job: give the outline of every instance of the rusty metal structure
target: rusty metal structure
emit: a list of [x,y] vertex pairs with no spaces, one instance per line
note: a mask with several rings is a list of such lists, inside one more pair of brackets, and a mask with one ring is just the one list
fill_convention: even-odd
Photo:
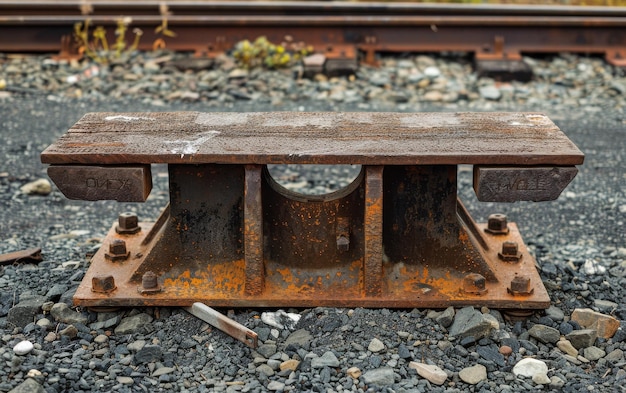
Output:
[[[156,222],[140,222],[135,214],[121,214],[94,258],[74,301],[84,306],[191,305],[197,301],[213,306],[277,307],[290,306],[438,307],[480,305],[504,309],[539,309],[549,307],[548,296],[516,225],[500,214],[491,215],[485,224],[476,224],[457,196],[457,165],[474,165],[474,187],[480,201],[554,200],[575,175],[585,156],[543,113],[215,113],[175,112],[171,113],[88,113],[41,155],[42,162],[50,165],[48,175],[68,198],[90,200],[145,201],[151,189],[150,164],[168,164],[170,201]],[[302,195],[280,186],[267,171],[267,164],[361,164],[361,174],[346,188],[323,196]]]
[[602,7],[463,4],[316,2],[249,2],[187,1],[44,0],[30,1],[0,0],[0,52],[60,52],[63,57],[71,57],[78,51],[72,38],[73,23],[90,20],[93,26],[104,26],[113,42],[116,20],[128,16],[132,28],[140,28],[144,32],[139,49],[151,50],[154,42],[161,37],[154,28],[165,25],[177,34],[176,38],[166,37],[168,48],[178,51],[193,51],[199,56],[210,57],[231,49],[238,41],[265,36],[272,42],[305,42],[325,57],[322,65],[313,65],[328,72],[354,72],[359,56],[367,63],[376,64],[376,54],[387,52],[426,52],[459,51],[475,54],[479,72],[514,76],[519,79],[529,79],[530,71],[521,60],[521,53],[546,53],[569,52],[604,55],[611,64],[622,66],[626,65],[626,7]]

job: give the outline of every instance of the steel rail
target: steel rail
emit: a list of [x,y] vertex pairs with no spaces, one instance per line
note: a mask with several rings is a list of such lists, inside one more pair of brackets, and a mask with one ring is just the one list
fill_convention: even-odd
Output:
[[524,53],[568,51],[589,54],[602,54],[614,65],[626,65],[626,7],[527,6],[402,3],[282,2],[126,1],[99,0],[83,1],[61,1],[43,0],[24,2],[0,0],[0,52],[57,52],[62,49],[61,42],[72,42],[64,37],[71,37],[74,23],[89,20],[93,25],[106,27],[112,40],[114,27],[120,17],[130,17],[130,28],[141,28],[144,33],[139,49],[148,50],[159,36],[153,30],[165,21],[178,37],[166,39],[168,48],[181,51],[193,51],[200,55],[211,55],[228,50],[239,41],[264,35],[274,42],[282,42],[286,36],[311,45],[331,58],[354,58],[360,50],[367,62],[374,63],[378,52],[410,51],[417,52],[462,51],[474,53],[479,60],[517,60]]

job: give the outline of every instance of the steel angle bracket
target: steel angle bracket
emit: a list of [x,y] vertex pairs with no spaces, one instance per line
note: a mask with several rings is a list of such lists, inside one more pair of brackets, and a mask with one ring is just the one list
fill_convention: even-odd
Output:
[[[500,214],[492,215],[485,224],[476,224],[457,196],[457,165],[474,165],[474,188],[479,200],[501,202],[554,200],[574,177],[584,155],[544,114],[528,113],[215,113],[175,112],[171,113],[104,113],[88,114],[42,154],[42,162],[51,164],[48,174],[69,198],[91,200],[145,201],[151,189],[150,163],[168,164],[169,204],[155,222],[140,222],[135,215],[122,213],[104,240],[75,295],[75,304],[86,306],[193,306],[197,301],[213,307],[399,307],[440,308],[471,305],[507,309],[547,309],[550,300],[516,225]],[[351,184],[336,192],[321,196],[299,195],[276,183],[267,169],[268,164],[361,164],[361,172]]]

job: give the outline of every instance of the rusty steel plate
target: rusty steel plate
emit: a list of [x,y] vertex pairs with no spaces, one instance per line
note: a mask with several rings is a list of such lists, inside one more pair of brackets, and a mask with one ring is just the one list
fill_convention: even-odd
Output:
[[535,113],[317,113],[272,112],[268,113],[215,113],[176,112],[170,113],[88,113],[41,155],[42,162],[50,164],[79,164],[100,165],[168,163],[173,164],[219,163],[224,164],[328,164],[407,165],[485,164],[496,165],[577,165],[583,162],[583,154],[546,115]]
[[[104,247],[94,256],[89,269],[74,298],[75,303],[84,306],[190,306],[197,301],[216,307],[310,307],[321,306],[344,307],[408,307],[441,308],[452,306],[478,305],[503,309],[546,309],[550,303],[549,297],[535,267],[535,260],[526,248],[515,224],[509,223],[509,234],[485,236],[487,250],[483,251],[485,260],[496,277],[485,280],[485,289],[480,295],[464,290],[464,279],[470,272],[454,272],[446,266],[427,266],[419,264],[383,262],[379,281],[382,285],[379,294],[369,294],[365,285],[362,260],[355,260],[342,266],[318,268],[295,268],[271,262],[266,264],[265,290],[249,295],[245,290],[244,258],[210,266],[197,260],[176,261],[158,278],[160,290],[152,293],[141,293],[141,279],[134,275],[148,255],[151,244],[144,244],[145,237],[152,227],[152,223],[140,223],[143,229],[138,235],[120,236],[113,227],[106,238],[105,245],[113,239],[125,239],[131,254],[128,260],[114,263],[105,257]],[[519,244],[520,260],[516,262],[502,261],[498,255],[504,241],[512,241]],[[93,292],[92,278],[112,276],[117,287],[108,293]],[[532,290],[530,294],[510,293],[520,278],[528,280]],[[477,225],[478,230],[483,231],[487,225]]]

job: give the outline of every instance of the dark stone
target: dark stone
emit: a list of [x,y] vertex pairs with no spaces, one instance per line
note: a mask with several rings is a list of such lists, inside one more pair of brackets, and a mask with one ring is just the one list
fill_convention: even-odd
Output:
[[454,307],[448,307],[447,309],[442,312],[439,316],[435,318],[436,322],[440,324],[442,326],[446,328],[448,328],[453,323],[455,314]]
[[369,362],[370,366],[374,368],[379,368],[382,362],[382,358],[381,357],[377,355],[374,355],[370,357]]
[[550,343],[556,343],[560,338],[560,332],[556,329],[552,328],[552,327],[540,324],[536,324],[528,331],[529,335],[535,338],[539,341],[545,344]]
[[559,331],[562,335],[566,335],[570,333],[574,330],[573,326],[567,322],[561,322],[559,325]]
[[52,301],[57,302],[64,293],[68,290],[68,286],[63,284],[55,284],[48,290],[45,296],[48,300]]
[[7,317],[8,323],[22,328],[31,323],[36,315],[40,313],[41,307],[46,300],[45,297],[36,296],[19,302],[9,310]]
[[42,385],[41,385],[33,379],[28,378],[9,392],[10,393],[44,393],[45,391]]
[[476,340],[475,337],[471,336],[467,336],[469,337],[464,337],[464,338],[460,340],[460,345],[461,345],[466,348],[475,344],[476,344]]
[[482,313],[472,307],[466,307],[459,310],[456,314],[454,321],[449,330],[450,335],[462,338],[470,336],[473,336],[477,339],[488,336],[493,327],[489,321],[485,319]]
[[520,345],[532,354],[537,354],[539,350],[539,349],[536,345],[531,342],[527,340],[519,340]]
[[269,337],[272,329],[264,327],[260,327],[253,330],[258,334],[258,340],[261,342],[267,341]]
[[566,337],[576,349],[580,350],[581,349],[589,347],[595,344],[597,337],[597,331],[593,329],[583,329],[579,330],[576,330],[566,335]]
[[503,367],[506,365],[504,356],[499,353],[498,347],[488,346],[480,346],[475,350],[479,355],[485,359],[494,363],[501,367]]
[[162,358],[163,352],[160,346],[156,345],[146,345],[134,355],[134,360],[135,364],[143,363],[147,363],[151,362],[158,361]]
[[407,348],[405,344],[400,344],[398,347],[398,356],[403,359],[408,359],[412,357],[410,352],[408,348]]
[[5,292],[0,293],[0,317],[2,317],[6,316],[11,308],[11,306],[13,303],[14,298],[13,294],[7,291]]

